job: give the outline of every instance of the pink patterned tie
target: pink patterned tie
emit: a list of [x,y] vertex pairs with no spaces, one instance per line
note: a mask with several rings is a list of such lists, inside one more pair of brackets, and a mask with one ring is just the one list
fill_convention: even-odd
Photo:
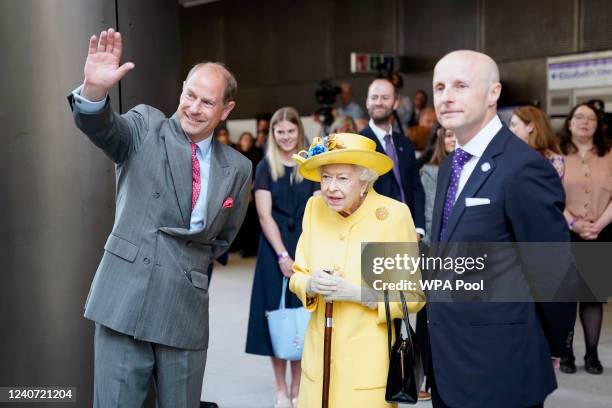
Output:
[[191,143],[191,147],[192,153],[191,157],[192,161],[192,211],[198,199],[201,187],[200,172],[200,167],[196,152],[197,152],[198,147],[195,143]]

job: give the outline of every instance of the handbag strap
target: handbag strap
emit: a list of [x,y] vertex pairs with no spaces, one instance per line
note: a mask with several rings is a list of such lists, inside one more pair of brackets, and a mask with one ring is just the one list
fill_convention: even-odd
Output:
[[413,331],[409,321],[409,317],[407,303],[404,295],[401,291],[399,292],[402,305],[403,315],[403,320],[406,327],[407,335],[407,340],[409,344],[410,350],[414,353]]
[[288,278],[284,276],[283,275],[283,279],[281,296],[280,300],[279,309],[282,310],[286,308],[285,303],[285,295],[288,284]]
[[[409,344],[411,351],[414,352],[414,349],[412,333],[412,329],[409,321],[407,304],[403,292],[399,291],[400,298],[402,305],[402,310],[403,314],[402,319],[406,327],[407,335],[407,340]],[[391,357],[392,347],[392,342],[391,321],[389,299],[388,290],[384,290],[384,297],[386,317],[387,328],[388,336],[388,346],[389,354]],[[396,338],[400,338],[401,334],[401,324],[398,331],[396,328]]]
[[389,299],[388,290],[384,290],[384,299],[386,316],[386,320],[388,336],[388,346],[389,356],[391,356],[392,344],[391,320],[390,313]]

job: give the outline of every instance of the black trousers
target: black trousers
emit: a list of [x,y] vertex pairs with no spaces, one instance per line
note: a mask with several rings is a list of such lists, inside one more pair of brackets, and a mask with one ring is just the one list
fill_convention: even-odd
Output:
[[[432,404],[433,408],[450,408],[440,397],[435,382],[435,378],[432,378]],[[526,408],[543,408],[543,403],[542,403]],[[524,408],[522,407],[516,407],[519,408]]]

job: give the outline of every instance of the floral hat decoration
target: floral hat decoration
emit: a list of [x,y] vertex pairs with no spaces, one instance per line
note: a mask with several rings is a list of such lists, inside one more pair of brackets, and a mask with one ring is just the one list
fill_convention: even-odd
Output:
[[308,150],[303,150],[298,153],[293,155],[294,160],[298,163],[298,170],[303,177],[309,180],[320,182],[320,178],[319,167],[331,164],[353,164],[374,170],[379,176],[388,172],[393,166],[393,161],[386,155],[376,151],[376,143],[367,137],[356,134],[348,133],[338,133],[322,138],[318,137],[314,138]]

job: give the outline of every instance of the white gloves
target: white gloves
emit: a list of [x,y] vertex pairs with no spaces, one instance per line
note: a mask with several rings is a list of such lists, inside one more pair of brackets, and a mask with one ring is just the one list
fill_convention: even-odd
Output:
[[371,309],[376,309],[378,300],[376,293],[373,289],[365,287],[363,288],[350,282],[341,276],[334,275],[330,275],[322,271],[315,271],[312,275],[307,287],[307,294],[314,297],[314,294],[319,294],[325,297],[326,302],[335,301],[335,300],[352,302],[356,303],[360,303]]
[[324,296],[330,295],[334,291],[337,289],[337,285],[335,277],[321,270],[316,270],[318,271],[313,272],[307,286],[306,292],[309,297],[312,297],[317,294]]

